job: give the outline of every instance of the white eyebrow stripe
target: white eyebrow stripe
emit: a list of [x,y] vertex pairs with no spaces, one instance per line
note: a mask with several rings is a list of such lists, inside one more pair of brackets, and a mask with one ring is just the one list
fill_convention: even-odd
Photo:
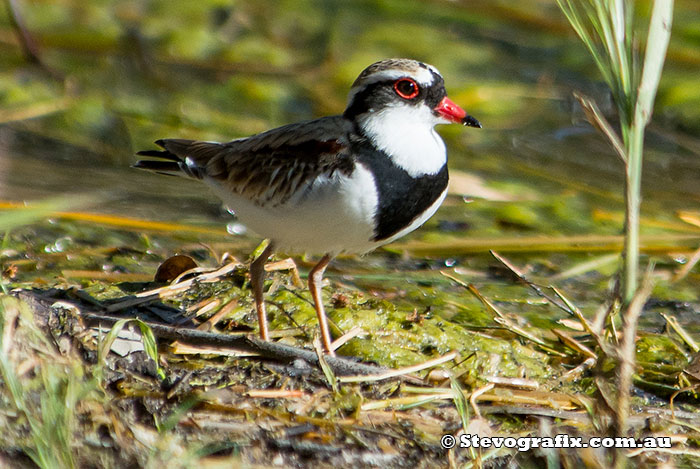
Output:
[[383,81],[391,81],[403,77],[410,77],[416,80],[421,87],[428,87],[432,85],[434,80],[434,73],[439,76],[439,72],[433,67],[427,64],[427,68],[420,67],[413,70],[389,69],[376,72],[367,77],[357,86],[351,88],[348,97],[348,103],[351,103],[355,95],[361,90],[372,84]]
[[409,71],[408,70],[390,69],[377,72],[368,77],[362,81],[362,85],[367,86],[367,85],[381,81],[392,80],[404,77],[410,77],[416,80],[420,84],[427,87],[433,83],[433,74],[430,69],[419,68],[418,69]]

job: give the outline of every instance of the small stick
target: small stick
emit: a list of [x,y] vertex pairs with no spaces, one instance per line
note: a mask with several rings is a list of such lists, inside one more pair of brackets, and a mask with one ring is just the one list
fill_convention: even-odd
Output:
[[545,299],[555,306],[567,313],[573,315],[575,315],[574,311],[569,308],[567,303],[563,305],[559,302],[554,300],[550,295],[546,294],[542,288],[533,282],[526,278],[524,274],[519,270],[509,261],[491,249],[490,253],[494,257],[515,275],[521,281],[531,288],[536,294]]
[[404,375],[408,375],[455,359],[458,355],[456,351],[454,351],[440,357],[415,365],[397,369],[390,370],[380,374],[376,374],[369,376],[347,376],[338,378],[340,382],[366,382],[379,381]]
[[696,353],[700,351],[700,347],[694,340],[687,331],[685,331],[675,318],[669,316],[662,312],[661,311],[661,316],[665,319],[667,323],[681,338],[691,349],[692,351]]
[[283,270],[287,270],[291,271],[292,276],[292,280],[294,284],[297,288],[303,288],[304,285],[300,277],[298,269],[296,264],[293,259],[289,258],[278,261],[267,263],[264,267],[265,272],[270,272]]
[[476,400],[482,395],[487,392],[491,390],[495,387],[495,383],[490,383],[486,385],[473,391],[469,399],[469,401],[474,411],[477,418],[481,418],[482,416],[476,403]]
[[250,390],[246,392],[247,397],[260,398],[298,398],[305,397],[306,393],[301,390],[270,389],[259,389],[255,390]]
[[596,354],[586,346],[582,344],[562,330],[552,329],[552,331],[560,340],[573,349],[582,354],[590,358],[596,359],[598,358]]
[[565,374],[561,376],[560,381],[569,381],[576,378],[580,375],[586,370],[594,366],[597,361],[595,358],[588,358],[581,363],[581,364],[565,373]]
[[474,284],[466,284],[458,279],[448,274],[442,273],[447,277],[457,282],[463,286],[486,306],[490,311],[496,315],[494,321],[517,335],[519,335],[541,346],[545,347],[549,350],[545,342],[541,339],[524,330],[509,319],[489,300],[481,294]]
[[[291,361],[297,359],[301,359],[313,365],[318,365],[318,357],[314,351],[299,348],[284,344],[264,341],[253,335],[243,334],[225,334],[202,331],[195,329],[171,326],[152,322],[144,321],[151,329],[156,337],[160,339],[175,340],[191,344],[234,348],[242,351],[258,354],[265,358],[282,361]],[[336,375],[375,375],[388,372],[388,368],[356,362],[350,358],[330,356],[324,356],[325,360]],[[125,318],[106,315],[87,310],[79,305],[71,303],[79,312],[79,316],[90,326],[103,324],[112,325]],[[34,308],[40,307],[50,310],[56,299],[25,290],[18,290],[16,295],[25,300]]]
[[368,334],[361,327],[355,326],[347,332],[331,343],[331,348],[335,351],[346,343],[353,338]]
[[150,302],[157,299],[164,299],[170,297],[187,290],[196,282],[210,282],[221,277],[226,275],[242,264],[232,262],[216,270],[179,283],[166,286],[138,293],[122,301],[106,306],[105,311],[109,313],[141,304]]
[[197,304],[192,308],[188,308],[188,312],[192,312],[193,308],[196,311],[192,317],[198,318],[202,316],[219,307],[221,303],[221,300],[217,298],[209,298]]
[[520,388],[535,390],[539,388],[539,382],[530,379],[520,378],[512,378],[497,376],[481,376],[481,378],[492,384],[497,385],[501,385]]
[[[214,314],[208,319],[199,325],[197,329],[205,331],[209,331],[213,329],[220,320],[227,315],[234,309],[238,306],[238,301],[234,299],[224,305],[219,311]],[[196,315],[202,314],[201,308]]]

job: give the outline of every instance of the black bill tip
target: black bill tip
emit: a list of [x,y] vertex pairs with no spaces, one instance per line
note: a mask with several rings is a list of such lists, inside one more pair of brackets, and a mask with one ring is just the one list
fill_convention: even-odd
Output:
[[477,119],[470,115],[468,115],[462,119],[461,123],[465,126],[478,128],[482,128],[481,124]]

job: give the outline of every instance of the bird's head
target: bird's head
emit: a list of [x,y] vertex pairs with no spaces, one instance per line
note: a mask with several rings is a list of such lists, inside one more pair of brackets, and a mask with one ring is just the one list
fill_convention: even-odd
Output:
[[460,123],[466,126],[481,127],[480,123],[447,97],[443,78],[435,67],[415,60],[407,59],[388,59],[374,63],[361,72],[353,84],[349,94],[348,105],[344,114],[346,117],[360,121],[389,114],[396,118],[403,118],[415,124],[424,124],[431,127],[437,124]]

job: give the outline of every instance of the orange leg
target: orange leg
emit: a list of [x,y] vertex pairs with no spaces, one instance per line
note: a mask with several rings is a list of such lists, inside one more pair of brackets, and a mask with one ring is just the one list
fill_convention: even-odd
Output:
[[265,264],[273,252],[273,245],[271,242],[256,259],[251,264],[250,269],[251,285],[253,290],[256,309],[258,317],[261,340],[269,341],[269,336],[266,312],[263,295],[264,273],[264,268]]
[[335,355],[331,347],[331,336],[329,330],[328,322],[323,305],[321,294],[321,288],[324,272],[332,258],[330,255],[326,254],[309,273],[308,279],[309,289],[313,299],[319,322],[323,347],[325,352],[330,355]]

